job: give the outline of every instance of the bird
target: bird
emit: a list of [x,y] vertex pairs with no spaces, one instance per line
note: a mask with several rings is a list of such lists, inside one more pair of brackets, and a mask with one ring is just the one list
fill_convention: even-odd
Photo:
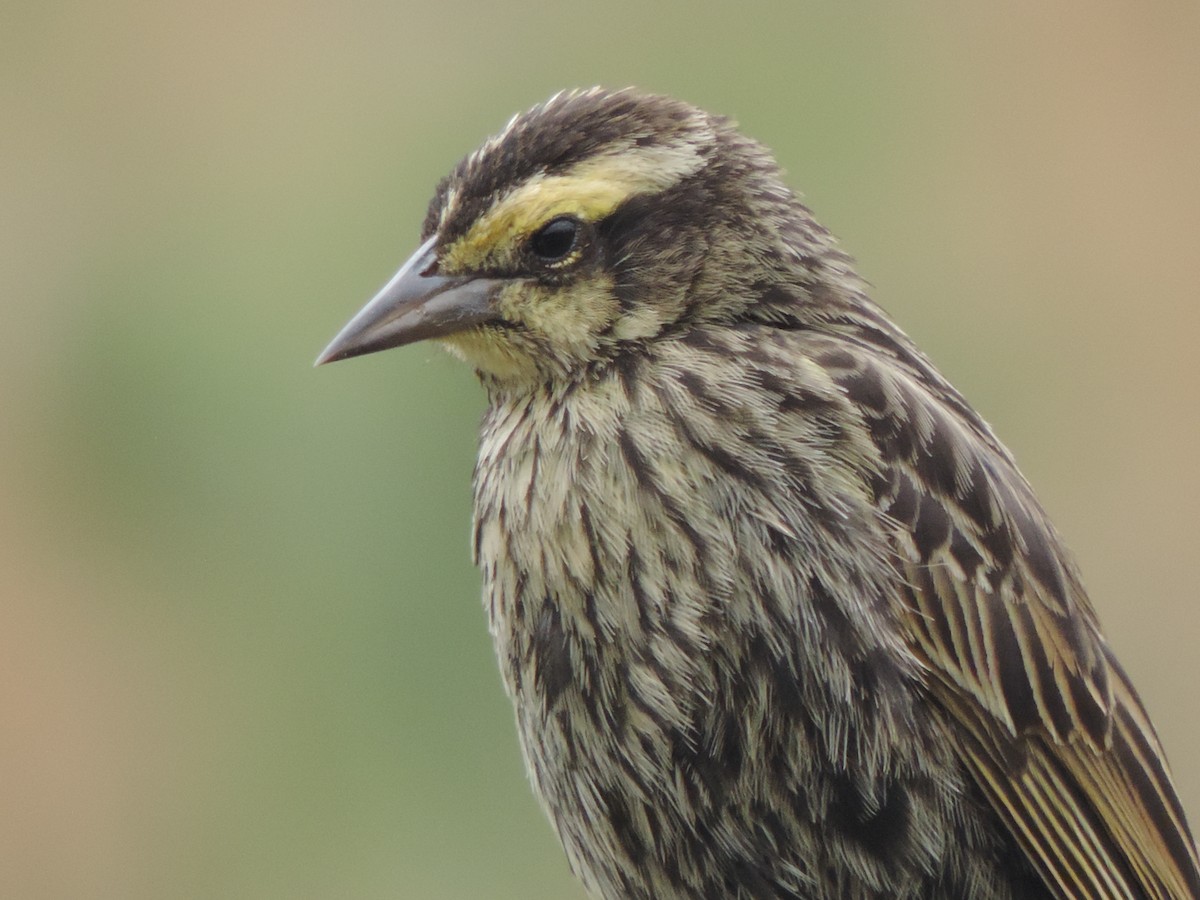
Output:
[[596,88],[563,92],[517,115],[438,184],[415,253],[319,356],[318,364],[432,339],[475,369],[487,398],[474,474],[473,554],[482,574],[484,607],[531,784],[588,896],[605,900],[867,900],[1200,898],[1198,853],[1152,722],[1102,632],[1077,565],[1010,453],[982,418],[876,302],[850,258],[786,182],[772,154],[728,119],[659,93]]

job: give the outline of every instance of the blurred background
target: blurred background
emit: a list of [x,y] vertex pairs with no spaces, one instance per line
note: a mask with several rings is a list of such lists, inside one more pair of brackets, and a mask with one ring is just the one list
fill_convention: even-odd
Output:
[[1193,822],[1200,825],[1200,742],[1196,675],[1200,406],[1200,252],[1200,8],[1191,0],[1080,2],[681,5],[443,2],[61,3],[0,6],[0,811],[0,896],[27,898],[582,898],[526,784],[468,556],[469,482],[482,397],[469,370],[426,345],[313,371],[311,359],[412,250],[436,179],[513,113],[566,86],[640,84],[730,115],[774,150],[821,219],[841,236],[887,307],[999,430],[1076,552],[1110,637],[1155,716]]

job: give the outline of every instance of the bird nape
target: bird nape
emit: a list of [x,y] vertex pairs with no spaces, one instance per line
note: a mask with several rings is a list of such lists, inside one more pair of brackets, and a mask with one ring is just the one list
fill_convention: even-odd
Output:
[[1075,564],[1008,452],[985,423],[867,294],[849,259],[785,184],[771,155],[726,120],[664,96],[596,89],[561,94],[523,114],[457,165],[435,191],[416,254],[321,354],[320,363],[433,338],[475,367],[488,395],[474,485],[474,546],[493,638],[534,788],[589,894],[611,900],[689,898],[921,898],[925,900],[1200,898],[1197,853],[1151,722],[1101,632]]

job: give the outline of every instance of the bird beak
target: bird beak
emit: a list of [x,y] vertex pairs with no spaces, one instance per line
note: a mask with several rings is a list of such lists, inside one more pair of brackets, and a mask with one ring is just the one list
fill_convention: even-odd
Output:
[[495,319],[494,300],[503,282],[498,279],[473,276],[443,276],[431,273],[436,263],[435,238],[430,238],[407,260],[391,280],[350,321],[337,335],[316,360],[317,365],[391,348],[430,338],[451,334]]

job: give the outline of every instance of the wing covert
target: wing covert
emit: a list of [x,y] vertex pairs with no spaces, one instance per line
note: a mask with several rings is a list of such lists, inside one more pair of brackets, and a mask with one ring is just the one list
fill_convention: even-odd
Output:
[[864,421],[885,462],[876,482],[876,500],[887,515],[905,591],[904,618],[910,641],[931,672],[931,689],[963,730],[963,759],[1040,874],[1062,900],[1116,900],[1120,898],[1200,898],[1200,873],[1195,846],[1168,772],[1161,746],[1132,685],[1108,648],[1073,563],[1013,461],[988,428],[947,384],[900,361],[855,353],[856,367],[832,375],[864,414]]

